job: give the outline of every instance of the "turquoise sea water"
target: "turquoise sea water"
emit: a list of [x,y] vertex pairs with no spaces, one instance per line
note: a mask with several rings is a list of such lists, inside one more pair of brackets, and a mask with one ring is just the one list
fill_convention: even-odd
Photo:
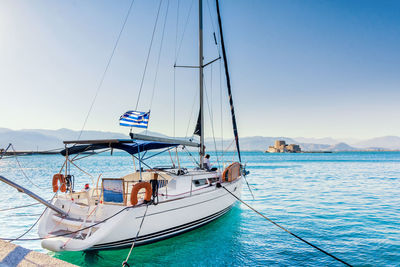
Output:
[[[243,152],[243,158],[250,173],[248,180],[255,196],[253,201],[247,187],[243,187],[242,198],[265,215],[305,239],[355,266],[400,266],[400,152],[356,152],[325,154],[266,154],[259,152]],[[237,204],[229,213],[216,221],[186,234],[150,245],[134,248],[129,264],[140,266],[263,266],[270,265],[283,266],[342,266],[338,262],[301,242],[254,213],[241,204]],[[58,172],[63,160],[62,156],[51,155],[18,157],[23,170],[38,187],[34,185],[24,177],[14,158],[0,160],[0,174],[30,188],[33,191],[48,199],[52,198],[51,183],[52,174]],[[15,242],[28,248],[44,252],[53,256],[78,265],[89,266],[120,266],[127,255],[129,249],[106,251],[102,251],[97,254],[87,254],[80,252],[53,253],[41,249],[39,241]],[[113,156],[107,155],[90,157],[79,162],[84,169],[94,174],[95,178],[101,173],[104,178],[112,178],[121,176],[133,169],[131,157],[117,153]],[[37,205],[22,209],[0,212],[0,237],[16,237],[25,232],[35,221],[44,208]],[[0,184],[0,210],[20,205],[35,203],[32,199],[4,184]],[[71,169],[77,180],[76,190],[91,180],[77,169]],[[170,163],[168,154],[156,160],[150,160],[152,165],[165,165]],[[187,156],[181,159],[181,165],[190,165],[191,161]],[[36,238],[37,227],[24,238]],[[225,159],[232,160],[232,154],[228,154]]]

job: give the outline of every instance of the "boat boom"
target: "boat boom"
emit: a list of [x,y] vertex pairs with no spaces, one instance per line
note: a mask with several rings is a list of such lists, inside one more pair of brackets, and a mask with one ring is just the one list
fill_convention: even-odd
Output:
[[20,192],[24,193],[51,209],[60,214],[63,216],[68,217],[68,214],[64,211],[56,206],[48,202],[44,199],[27,189],[19,185],[4,177],[0,175],[0,181],[1,181],[15,188]]

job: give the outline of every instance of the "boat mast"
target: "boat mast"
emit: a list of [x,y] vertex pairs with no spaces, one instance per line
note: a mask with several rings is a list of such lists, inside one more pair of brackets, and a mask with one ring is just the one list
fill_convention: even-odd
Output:
[[199,0],[199,73],[200,105],[200,119],[201,123],[200,132],[200,165],[201,169],[203,167],[203,163],[205,151],[204,140],[204,118],[203,97],[203,44],[203,21],[202,0]]

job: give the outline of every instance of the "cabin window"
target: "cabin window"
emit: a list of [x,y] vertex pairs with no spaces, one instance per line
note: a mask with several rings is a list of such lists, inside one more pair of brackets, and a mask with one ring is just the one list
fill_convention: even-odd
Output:
[[199,179],[197,180],[193,180],[193,183],[196,187],[201,186],[208,184],[207,179]]
[[219,177],[211,177],[213,178],[208,178],[208,181],[211,183],[218,182],[219,181]]

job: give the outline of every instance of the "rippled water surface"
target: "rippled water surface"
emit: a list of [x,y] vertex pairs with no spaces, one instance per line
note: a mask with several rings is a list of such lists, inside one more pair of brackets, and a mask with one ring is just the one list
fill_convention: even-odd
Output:
[[[242,198],[265,215],[305,239],[353,265],[360,266],[400,266],[400,152],[356,152],[325,154],[266,154],[259,152],[244,152],[243,157],[251,174],[247,177],[256,200],[253,200],[246,186],[243,187]],[[134,248],[129,265],[148,266],[160,265],[195,266],[236,266],[289,265],[340,266],[341,264],[296,239],[292,236],[268,222],[241,204],[237,204],[229,213],[216,221],[186,234],[150,245]],[[50,187],[52,174],[58,172],[63,162],[63,157],[54,155],[18,157],[20,164],[31,181],[26,179],[14,158],[0,159],[0,174],[30,188],[33,191],[48,199],[52,197],[52,192]],[[38,205],[16,210],[4,211],[4,209],[20,205],[35,203],[32,199],[4,184],[0,184],[0,238],[14,238],[22,234],[35,222],[43,207]],[[54,253],[43,250],[40,246],[40,241],[15,242],[28,248],[40,251],[72,263],[85,266],[119,266],[126,257],[129,249],[101,251],[97,254],[85,254],[81,252]],[[79,162],[83,169],[93,174],[96,180],[99,173],[104,177],[119,177],[133,170],[131,157],[116,152],[113,156],[107,155],[92,156]],[[76,169],[71,169],[78,181],[76,188],[82,188],[84,183],[89,182],[90,178]],[[165,165],[170,163],[168,154],[155,160],[150,160],[151,165]],[[37,238],[37,228],[36,227],[23,238]],[[186,166],[192,164],[190,159],[182,155],[181,164]],[[232,159],[232,155],[226,155],[226,159]]]

